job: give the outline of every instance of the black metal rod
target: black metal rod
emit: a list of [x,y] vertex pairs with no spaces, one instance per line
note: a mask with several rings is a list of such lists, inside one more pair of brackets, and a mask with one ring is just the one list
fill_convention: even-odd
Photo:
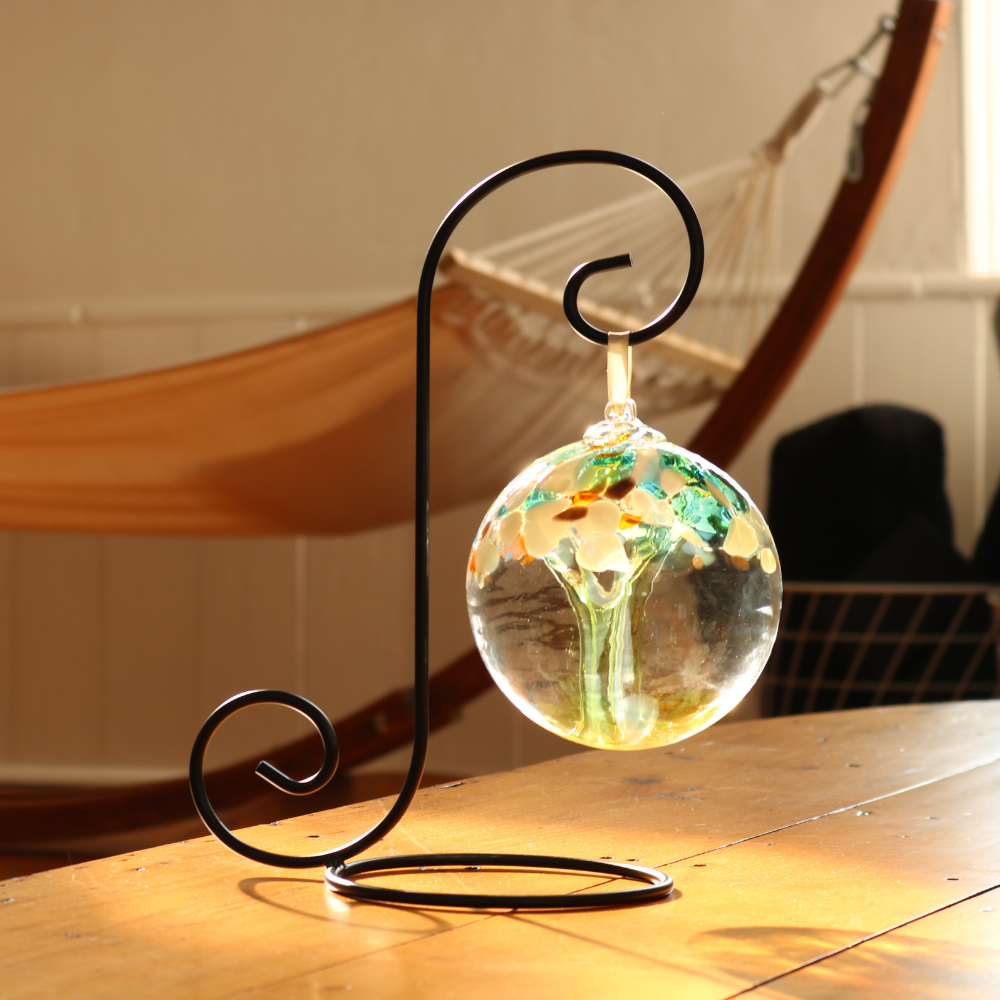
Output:
[[[659,898],[670,892],[674,880],[665,873],[638,865],[540,855],[443,853],[389,857],[349,862],[329,868],[324,879],[331,890],[358,900],[416,905],[476,908],[564,909],[598,908]],[[429,867],[467,871],[488,868],[518,868],[580,874],[596,874],[618,878],[625,877],[644,885],[623,890],[615,889],[588,894],[550,894],[512,895],[424,892],[368,885],[356,882],[354,876],[369,874],[383,874],[389,871],[425,871]]]
[[594,343],[606,345],[609,339],[608,333],[593,326],[582,316],[578,304],[578,298],[583,282],[596,273],[632,266],[631,254],[627,253],[609,258],[605,258],[582,264],[573,270],[564,289],[563,304],[564,312],[569,323],[580,335]]
[[[508,166],[475,185],[448,212],[430,243],[421,272],[417,301],[414,653],[414,740],[410,765],[401,791],[386,816],[366,833],[326,853],[303,856],[277,854],[254,847],[237,838],[217,815],[208,798],[203,779],[204,754],[212,734],[227,717],[252,704],[285,704],[311,719],[324,742],[325,765],[312,777],[301,783],[263,761],[256,772],[281,789],[298,795],[320,788],[331,778],[336,765],[336,739],[326,714],[306,698],[282,692],[252,690],[222,704],[205,723],[193,746],[190,771],[192,791],[197,809],[209,829],[233,851],[266,864],[288,868],[329,867],[327,883],[337,891],[368,900],[442,906],[579,908],[614,905],[668,894],[673,881],[661,872],[633,865],[616,865],[584,860],[521,855],[424,855],[406,858],[407,867],[428,867],[455,864],[447,859],[460,857],[465,866],[508,864],[613,875],[647,883],[641,886],[598,894],[519,897],[408,892],[354,883],[350,876],[400,867],[392,858],[345,863],[380,840],[395,827],[411,803],[423,774],[430,729],[429,682],[430,362],[432,290],[437,268],[451,235],[470,210],[496,189],[523,175],[551,167],[578,164],[605,164],[624,168],[645,178],[668,195],[682,216],[689,240],[690,260],[685,284],[675,300],[660,316],[639,331],[630,332],[629,343],[642,343],[660,334],[678,320],[693,299],[700,282],[704,259],[703,235],[695,211],[681,189],[666,174],[641,159],[617,152],[598,150],[575,150],[542,155]],[[592,326],[580,315],[576,299],[584,280],[596,272],[632,263],[627,254],[582,265],[574,271],[563,297],[568,319],[575,330],[594,343],[607,344],[608,334]]]

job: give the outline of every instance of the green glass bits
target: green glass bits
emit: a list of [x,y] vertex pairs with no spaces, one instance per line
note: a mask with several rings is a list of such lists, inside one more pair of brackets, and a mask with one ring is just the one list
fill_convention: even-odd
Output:
[[622,414],[590,427],[582,440],[542,457],[510,483],[486,514],[472,547],[467,578],[468,607],[477,645],[496,683],[524,714],[551,732],[593,748],[636,749],[668,745],[709,726],[740,702],[761,671],[774,642],[780,609],[781,579],[774,544],[765,521],[748,496],[725,473],[638,421],[628,406]]

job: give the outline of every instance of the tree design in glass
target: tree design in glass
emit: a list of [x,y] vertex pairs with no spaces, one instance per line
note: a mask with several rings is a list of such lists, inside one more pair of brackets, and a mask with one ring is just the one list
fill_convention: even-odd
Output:
[[756,681],[774,642],[780,609],[781,581],[773,540],[763,517],[743,490],[722,471],[636,420],[631,400],[625,407],[609,407],[606,420],[589,427],[583,439],[537,460],[505,488],[484,518],[471,551],[467,579],[468,606],[477,645],[494,679],[512,702],[534,722],[565,738],[594,748],[635,749],[667,745],[706,728],[736,705]]

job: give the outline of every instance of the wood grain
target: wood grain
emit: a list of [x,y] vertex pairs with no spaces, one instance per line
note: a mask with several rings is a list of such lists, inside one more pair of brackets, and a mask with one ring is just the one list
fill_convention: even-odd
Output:
[[[590,913],[499,916],[395,954],[384,952],[348,967],[331,968],[297,982],[253,991],[250,996],[302,998],[350,984],[360,997],[449,995],[475,997],[572,996],[588,990],[609,995],[652,996],[669,986],[674,996],[722,999],[826,953],[1000,883],[1000,849],[992,826],[1000,816],[1000,806],[989,794],[1000,781],[999,763],[868,804],[685,858],[666,866],[676,879],[682,897],[662,905],[619,911],[611,921],[606,914]],[[400,969],[406,975],[395,991],[385,989]],[[475,962],[449,961],[449,955],[478,956]],[[961,815],[972,807],[974,819]]]
[[[499,914],[420,911],[349,903],[325,893],[318,873],[287,873],[251,864],[204,838],[0,884],[0,950],[0,978],[11,998],[71,995],[94,997],[319,997],[352,989],[353,996],[574,997],[592,994],[724,998],[801,968],[807,963],[1000,885],[1000,849],[995,832],[1000,815],[1000,703],[989,702],[893,708],[741,723],[708,732],[666,752],[591,753],[419,793],[412,811],[378,851],[524,849],[592,857],[608,855],[670,868],[680,890],[667,902],[635,909],[571,914]],[[385,812],[386,801],[374,801],[254,829],[245,834],[255,843],[306,853],[355,835]],[[600,885],[574,875],[427,873],[397,878],[451,886],[472,878],[498,889],[525,886],[599,891]]]
[[853,998],[925,998],[929,1000],[993,1000],[1000,995],[1000,890],[992,890],[939,910],[751,991],[747,1000],[838,1000],[846,994]]

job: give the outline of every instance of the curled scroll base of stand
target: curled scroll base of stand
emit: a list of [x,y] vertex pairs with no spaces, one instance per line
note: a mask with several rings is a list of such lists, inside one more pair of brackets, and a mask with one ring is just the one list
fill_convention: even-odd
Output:
[[[288,868],[327,866],[325,880],[329,889],[343,896],[371,903],[475,909],[527,909],[568,910],[604,908],[659,899],[672,892],[673,878],[659,871],[636,865],[614,863],[606,859],[594,860],[520,854],[465,853],[434,853],[348,861],[345,856],[363,849],[382,836],[381,829],[326,853],[309,856],[281,855],[246,843],[225,825],[210,802],[204,782],[204,755],[214,733],[233,714],[255,705],[276,704],[291,708],[313,723],[323,742],[325,760],[317,773],[303,780],[293,779],[265,761],[258,765],[257,774],[289,794],[309,794],[329,781],[336,769],[339,753],[336,735],[324,711],[306,698],[287,692],[260,689],[234,696],[213,712],[198,734],[192,752],[190,779],[195,804],[205,824],[226,846],[253,861]],[[359,883],[357,877],[407,871],[468,870],[499,868],[605,876],[641,884],[593,893],[519,895],[423,892]],[[407,793],[400,812],[408,805],[413,791]]]
[[[657,870],[637,865],[542,855],[471,853],[438,853],[379,858],[341,863],[327,869],[325,880],[329,890],[359,901],[432,907],[453,907],[480,909],[578,910],[604,908],[660,899],[669,895],[673,887],[672,877]],[[517,895],[415,891],[358,883],[355,877],[404,871],[421,872],[456,870],[466,872],[486,868],[513,868],[534,871],[541,870],[562,873],[603,875],[643,883],[629,888],[587,893]]]

